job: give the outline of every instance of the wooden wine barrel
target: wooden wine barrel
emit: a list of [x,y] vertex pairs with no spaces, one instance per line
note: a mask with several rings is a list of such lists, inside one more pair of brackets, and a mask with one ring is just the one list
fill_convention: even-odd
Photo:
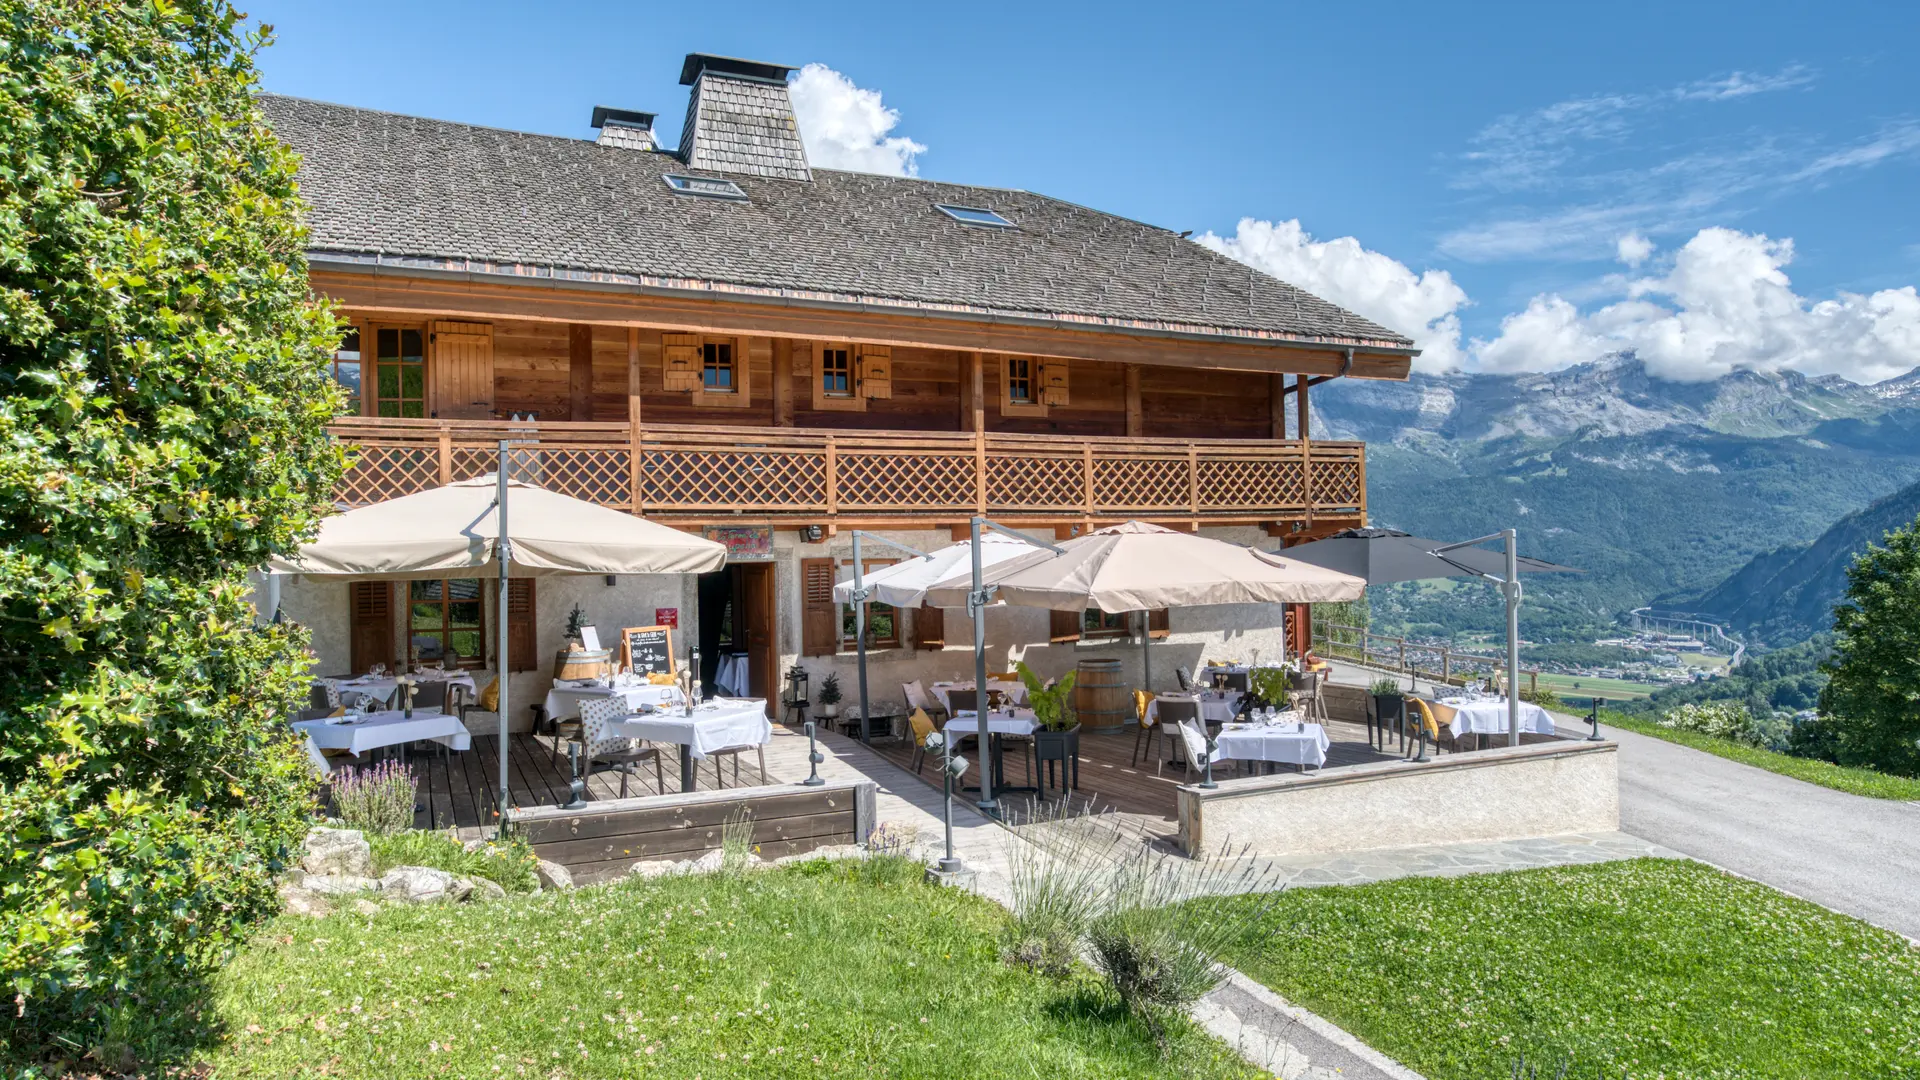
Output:
[[593,678],[611,675],[613,667],[611,649],[590,650],[576,647],[556,653],[553,679],[557,680]]
[[1112,658],[1086,658],[1079,661],[1074,691],[1075,706],[1083,732],[1090,734],[1116,734],[1135,719],[1131,691],[1122,678],[1120,660]]

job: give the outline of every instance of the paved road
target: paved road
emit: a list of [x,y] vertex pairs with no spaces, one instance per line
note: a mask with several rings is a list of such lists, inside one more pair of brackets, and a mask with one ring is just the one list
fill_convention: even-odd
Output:
[[1602,733],[1620,743],[1621,830],[1920,941],[1920,804],[1891,802],[1837,792],[1657,739],[1603,726]]

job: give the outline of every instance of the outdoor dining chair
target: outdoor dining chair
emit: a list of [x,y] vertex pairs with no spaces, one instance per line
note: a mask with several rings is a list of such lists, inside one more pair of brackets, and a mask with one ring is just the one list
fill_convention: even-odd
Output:
[[[1201,731],[1204,744],[1204,727],[1200,702],[1196,699],[1167,696],[1162,696],[1154,703],[1154,709],[1158,714],[1158,724],[1169,741],[1178,737],[1184,747],[1185,735],[1180,729],[1189,725],[1195,730]],[[1185,767],[1189,762],[1190,755],[1184,753],[1175,761]],[[1160,757],[1160,764],[1164,765],[1167,758],[1164,752]]]
[[955,689],[948,691],[949,717],[956,717],[963,713],[978,711],[978,692],[972,689]]
[[763,744],[743,744],[709,751],[708,755],[714,766],[716,787],[724,787],[720,766],[722,757],[732,761],[734,786],[739,786],[740,781],[739,755],[750,750],[756,753],[758,760],[758,769],[762,786],[770,783],[765,764],[765,748]]
[[1224,678],[1225,689],[1239,692],[1244,694],[1250,691],[1250,673],[1245,671],[1229,671]]
[[598,765],[604,771],[618,771],[621,776],[619,798],[627,797],[628,781],[633,764],[650,760],[654,763],[657,790],[664,795],[666,790],[660,754],[656,748],[641,745],[638,740],[611,735],[608,724],[627,716],[625,700],[610,696],[583,702],[581,710],[581,734],[583,766],[586,778],[590,778]]
[[316,682],[309,687],[308,708],[329,711],[334,708],[339,707],[341,703],[338,696],[338,691],[330,683]]
[[935,715],[943,716],[947,713],[945,707],[941,705],[936,695],[932,694],[921,680],[916,679],[902,685],[904,695],[910,709],[924,710],[930,721]]
[[1184,666],[1176,666],[1175,673],[1180,689],[1184,692],[1190,692],[1196,689],[1191,672]]
[[[443,711],[446,704],[448,684],[442,681],[428,681],[416,685],[413,700],[413,708],[417,710],[426,710]],[[396,697],[395,705],[399,706],[403,703]]]
[[916,706],[908,719],[909,728],[914,742],[912,761],[914,771],[918,774],[922,772],[927,754],[926,741],[935,729],[934,722],[926,709]]
[[1303,718],[1323,722],[1328,719],[1324,701],[1324,689],[1328,674],[1323,671],[1309,671],[1291,675],[1290,680],[1295,704]]

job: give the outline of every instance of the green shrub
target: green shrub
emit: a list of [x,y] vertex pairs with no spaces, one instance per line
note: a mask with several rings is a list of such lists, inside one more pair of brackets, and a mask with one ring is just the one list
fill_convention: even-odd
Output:
[[0,999],[0,1064],[70,1063],[105,1072],[166,1058],[207,1033],[200,1004],[204,978],[255,920],[276,910],[274,878],[295,851],[312,813],[312,774],[284,721],[306,695],[305,636],[291,627],[256,628],[244,573],[295,546],[327,511],[342,459],[324,431],[341,400],[324,369],[338,326],[308,292],[292,156],[259,119],[252,54],[263,43],[222,0],[123,5],[64,0],[0,0],[0,438]]
[[537,858],[524,838],[510,833],[505,839],[491,839],[475,845],[472,850],[453,835],[443,832],[408,830],[385,835],[369,836],[377,875],[398,866],[419,866],[442,870],[460,877],[485,878],[494,881],[511,893],[532,893],[538,884]]
[[358,830],[370,837],[394,834],[412,828],[417,798],[417,781],[409,767],[390,760],[369,767],[340,769],[332,777],[332,801],[336,812],[346,828]]
[[1751,712],[1742,704],[1727,702],[1717,702],[1704,704],[1685,704],[1663,714],[1657,721],[1661,726],[1730,740],[1753,746],[1765,746],[1765,739]]

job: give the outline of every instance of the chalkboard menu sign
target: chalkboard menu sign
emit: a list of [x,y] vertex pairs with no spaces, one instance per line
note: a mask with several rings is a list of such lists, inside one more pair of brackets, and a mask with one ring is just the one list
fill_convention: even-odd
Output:
[[672,628],[662,625],[627,627],[622,629],[622,662],[638,675],[659,674],[672,674],[676,671],[672,645]]

